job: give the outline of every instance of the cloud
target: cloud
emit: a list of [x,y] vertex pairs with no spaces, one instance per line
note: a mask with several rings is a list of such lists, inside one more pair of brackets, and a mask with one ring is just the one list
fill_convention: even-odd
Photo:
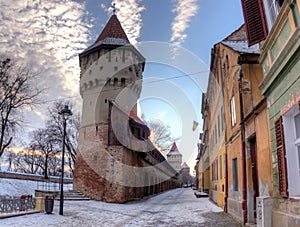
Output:
[[[45,94],[41,97],[44,101],[55,100],[59,98],[75,96],[79,98],[79,78],[80,74],[78,54],[86,48],[90,36],[89,33],[92,26],[87,14],[84,3],[80,3],[70,0],[16,0],[12,1],[0,0],[0,42],[2,54],[6,54],[10,57],[14,58],[20,63],[31,66],[33,70],[40,72],[40,78],[36,82],[40,88],[46,88]],[[38,108],[44,113],[33,111],[28,111],[29,122],[33,119],[32,125],[40,122],[41,128],[43,123],[43,115],[47,109],[45,105]],[[35,112],[35,117],[30,116]],[[52,103],[46,103],[47,106]]]
[[37,0],[18,0],[10,1],[0,0],[0,19],[1,23],[0,30],[0,37],[1,51],[15,58],[20,62],[25,63],[41,73],[41,79],[38,84],[44,88],[48,88],[47,92],[49,97],[52,99],[58,96],[70,96],[78,94],[79,69],[78,54],[85,49],[89,36],[88,32],[91,25],[84,19],[85,14],[84,5],[70,0],[53,0],[49,1]]
[[[141,29],[143,25],[142,21],[142,17],[141,13],[145,10],[145,7],[140,5],[141,0],[113,0],[112,3],[115,3],[116,9],[116,14],[121,23],[124,30],[131,44],[135,45],[138,41],[138,40],[141,35]],[[101,4],[101,6],[109,15],[113,13],[113,10],[112,6],[108,7],[103,4]]]
[[196,15],[198,10],[197,0],[177,0],[172,12],[176,14],[176,18],[175,16],[173,23],[172,21],[172,34],[170,40],[170,41],[175,47],[177,46],[181,46],[181,44],[185,41],[187,37],[186,30],[188,28],[191,21],[192,17]]

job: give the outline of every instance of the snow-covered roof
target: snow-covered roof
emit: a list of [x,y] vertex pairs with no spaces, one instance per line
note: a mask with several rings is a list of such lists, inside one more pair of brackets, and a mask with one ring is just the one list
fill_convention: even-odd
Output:
[[249,43],[245,40],[240,40],[238,41],[222,41],[221,43],[227,46],[235,51],[239,52],[240,53],[256,54],[260,54],[260,52],[259,45],[257,44],[253,45],[249,47],[248,44]]

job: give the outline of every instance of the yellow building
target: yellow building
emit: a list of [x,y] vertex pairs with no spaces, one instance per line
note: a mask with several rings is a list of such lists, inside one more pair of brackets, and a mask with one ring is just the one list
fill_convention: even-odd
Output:
[[203,120],[203,133],[201,133],[199,139],[200,139],[200,143],[198,145],[198,151],[196,171],[197,185],[199,190],[203,192],[209,192],[210,184],[210,172],[209,157],[209,153],[207,143],[208,145],[208,138],[209,116],[208,112],[209,113],[206,96],[206,93],[203,93],[202,96],[201,112]]
[[[265,192],[269,191],[270,196],[263,196],[258,199],[257,209],[259,209],[257,223],[260,226],[300,226],[300,133],[300,53],[300,0],[267,0],[257,1],[241,0],[249,42],[250,46],[259,43],[261,54],[259,60],[263,67],[263,79],[260,84],[259,87],[266,99],[268,111],[268,120],[265,125],[257,124],[258,130],[264,133],[264,128],[269,125],[270,138],[256,136],[257,140],[257,144],[264,146],[271,143],[272,165],[271,179],[267,180],[268,176],[264,176],[265,181],[258,183],[264,185]],[[267,159],[263,151],[257,151],[258,157],[261,163],[267,163]],[[261,165],[258,169],[259,174],[267,174],[268,165]],[[266,187],[271,181],[272,187]]]
[[269,128],[267,116],[266,102],[259,89],[259,85],[263,78],[262,68],[258,61],[260,51],[258,45],[248,47],[245,26],[242,26],[222,41],[214,45],[211,56],[211,73],[208,86],[208,93],[207,97],[209,105],[210,119],[210,127],[208,131],[210,132],[210,156],[211,182],[210,193],[211,199],[243,223],[255,223],[257,218],[256,211],[256,199],[260,196],[268,196],[272,194],[271,173],[271,162],[270,143],[267,141],[269,137]]

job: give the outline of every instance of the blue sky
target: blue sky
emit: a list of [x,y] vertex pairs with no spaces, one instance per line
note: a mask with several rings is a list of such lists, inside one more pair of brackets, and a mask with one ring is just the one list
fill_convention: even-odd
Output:
[[[132,44],[136,45],[140,42],[144,43],[148,41],[171,43],[173,50],[177,51],[178,58],[172,63],[162,64],[155,62],[147,64],[144,74],[145,82],[141,99],[142,112],[149,118],[157,118],[170,125],[175,137],[182,136],[178,146],[183,155],[183,161],[189,162],[192,168],[197,150],[196,145],[201,126],[200,104],[202,92],[199,86],[205,89],[205,79],[208,74],[210,59],[210,51],[214,44],[219,42],[242,25],[243,21],[240,0],[163,0],[115,0],[117,11],[117,15]],[[15,57],[26,64],[30,64],[43,74],[39,82],[40,86],[47,89],[47,93],[42,96],[48,106],[52,101],[58,99],[70,99],[77,102],[79,110],[81,101],[78,90],[79,75],[78,54],[94,42],[104,27],[112,12],[111,0],[25,0],[18,0],[12,1],[0,0],[0,43],[2,51]],[[45,107],[28,111],[27,117],[28,121],[26,131],[31,131],[42,126],[45,119]],[[192,120],[198,120],[200,124],[196,131],[192,132]],[[178,61],[183,52],[189,52],[186,58]],[[151,51],[161,55],[159,47]],[[166,79],[166,82],[150,82],[158,79]],[[176,79],[167,79],[171,77],[180,77]]]

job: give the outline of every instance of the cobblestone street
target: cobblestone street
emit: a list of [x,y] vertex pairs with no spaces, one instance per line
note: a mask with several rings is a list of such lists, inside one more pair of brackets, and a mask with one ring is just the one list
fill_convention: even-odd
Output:
[[189,188],[180,188],[165,192],[155,196],[138,201],[125,204],[113,204],[94,201],[65,201],[64,206],[64,216],[58,215],[58,209],[59,201],[55,201],[54,213],[49,215],[42,213],[0,220],[0,226],[79,226],[143,226],[220,226],[242,226],[227,214],[208,200],[208,198],[196,198],[193,193],[193,190]]

